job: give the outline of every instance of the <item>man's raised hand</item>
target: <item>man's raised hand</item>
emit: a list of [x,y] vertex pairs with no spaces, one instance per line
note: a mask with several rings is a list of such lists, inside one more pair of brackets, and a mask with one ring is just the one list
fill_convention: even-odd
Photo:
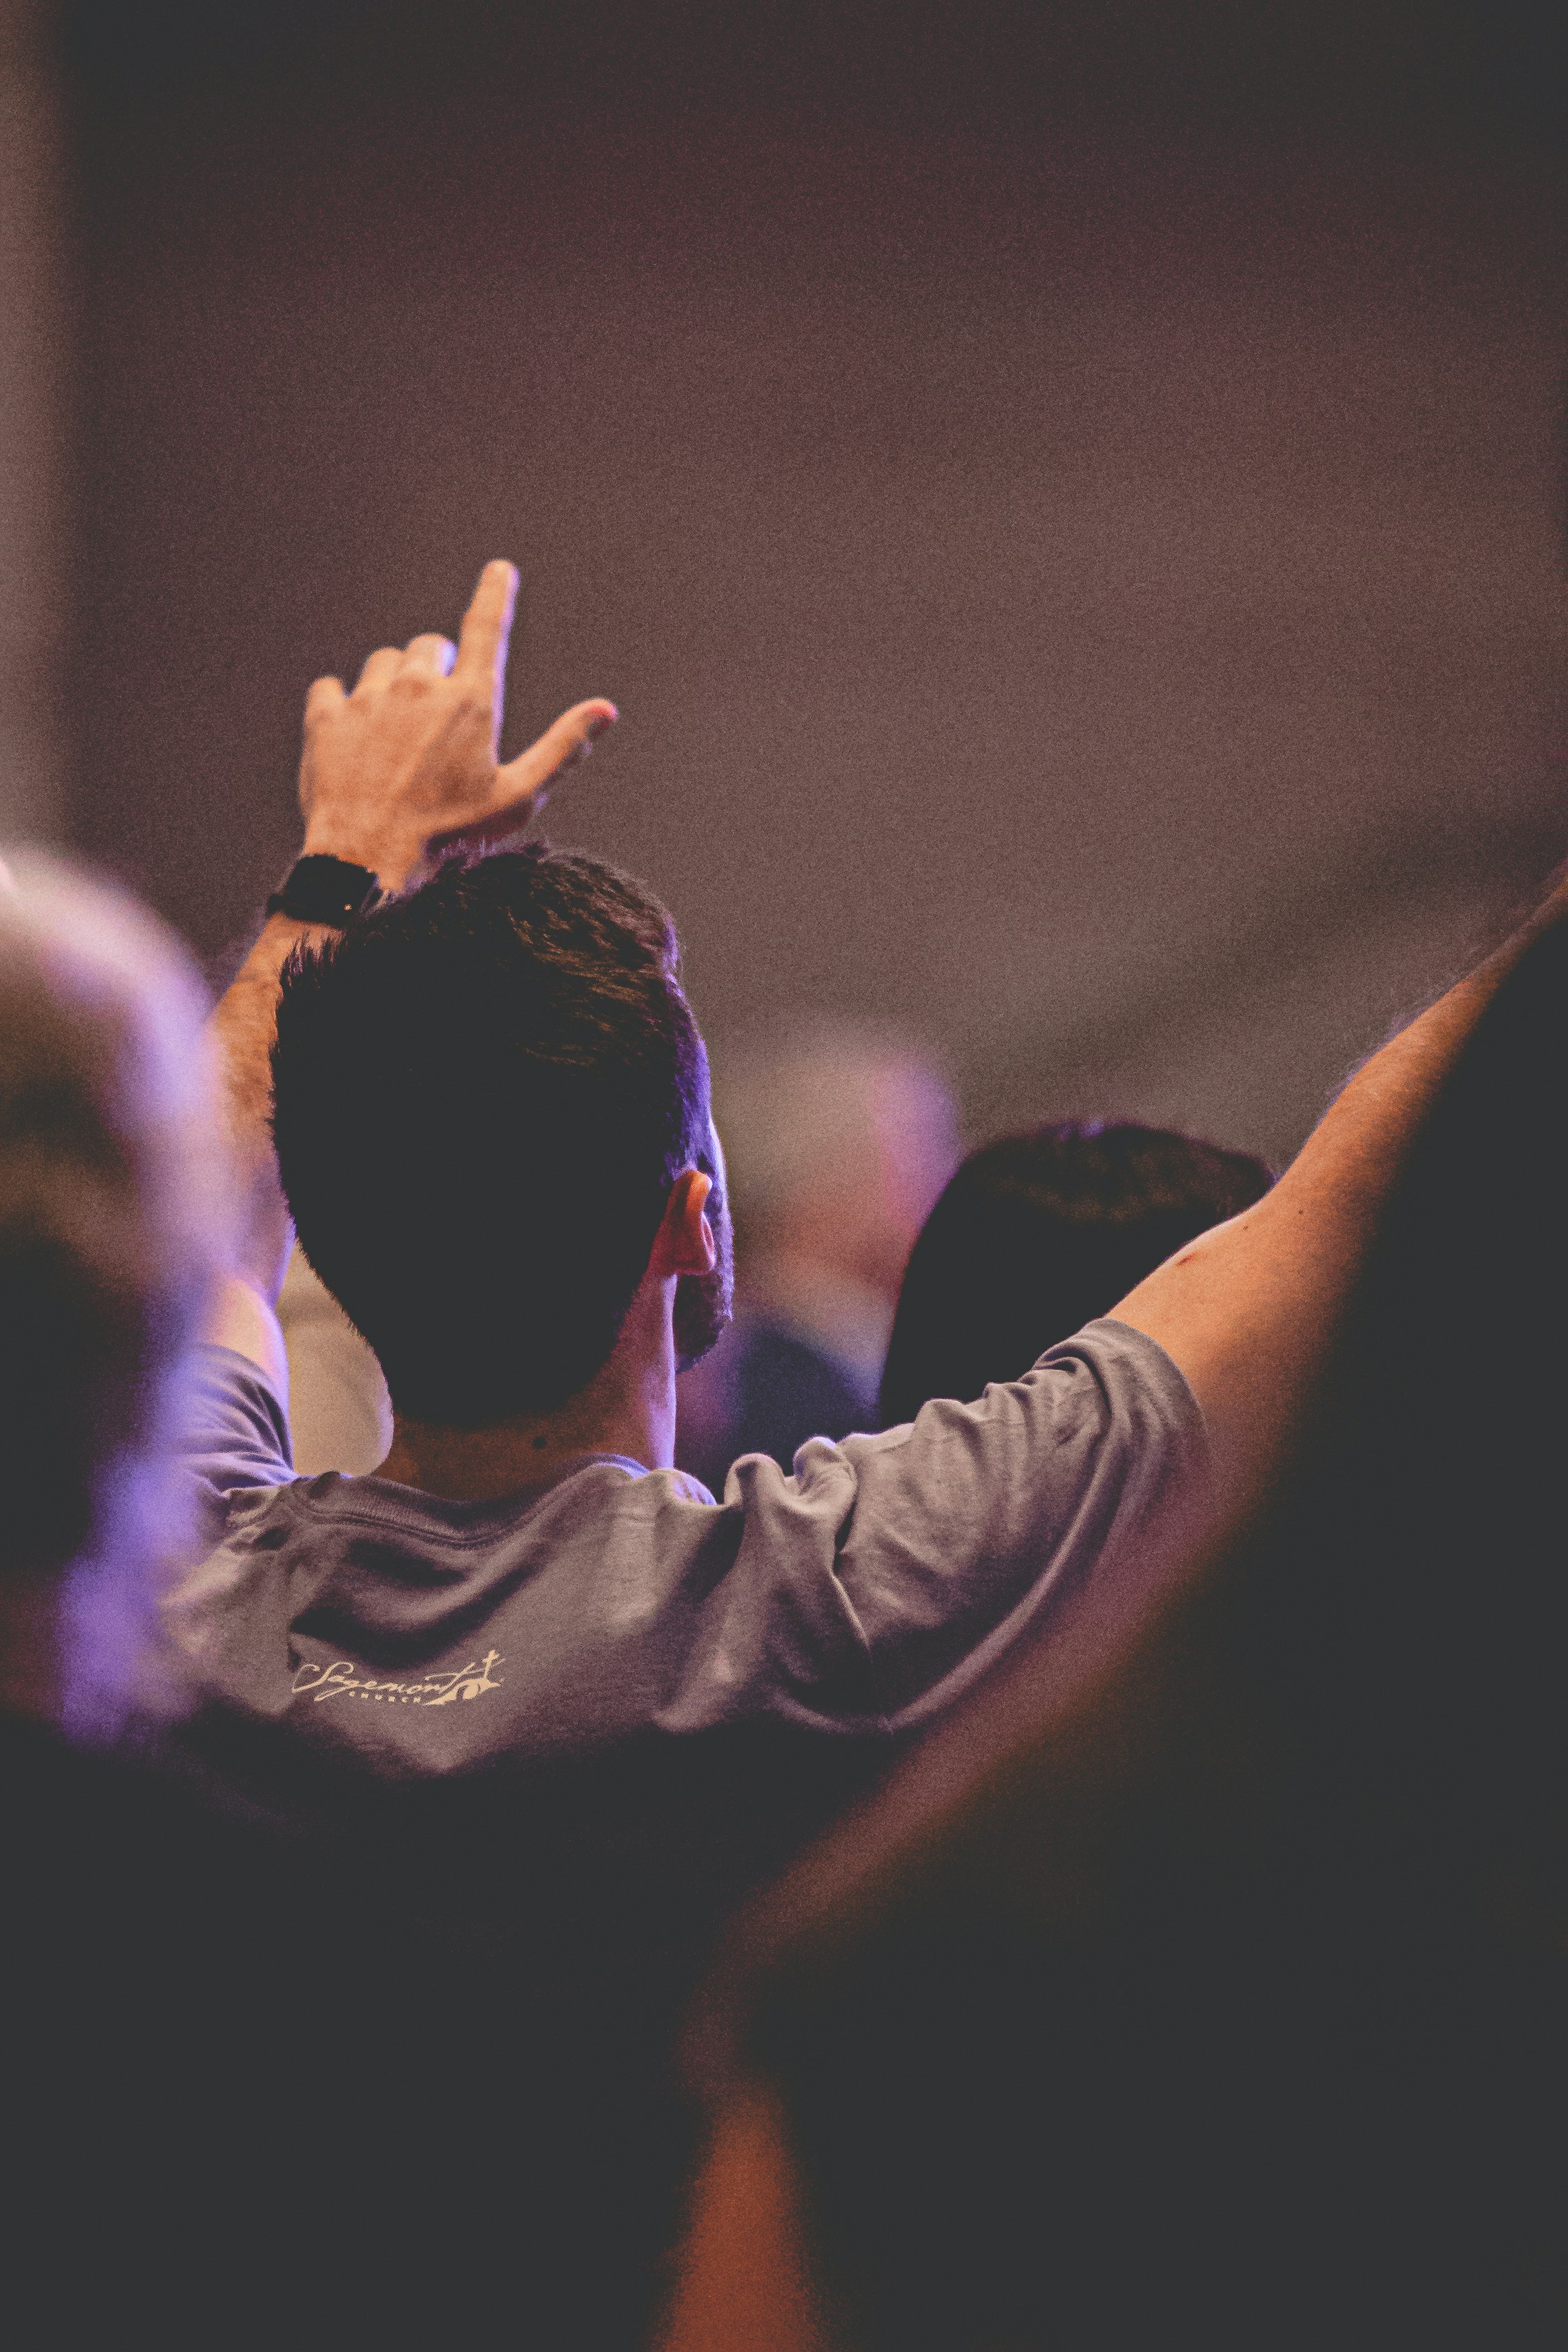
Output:
[[352,694],[334,677],[317,680],[307,697],[300,790],[308,853],[332,855],[372,869],[384,888],[399,889],[420,876],[433,855],[463,845],[487,845],[518,832],[542,803],[550,782],[587,750],[617,716],[614,704],[592,698],[564,713],[531,748],[503,768],[496,761],[504,700],[504,674],[518,579],[509,562],[487,564],[463,622],[458,645],[435,634],[415,637],[404,650],[384,648],[369,656]]

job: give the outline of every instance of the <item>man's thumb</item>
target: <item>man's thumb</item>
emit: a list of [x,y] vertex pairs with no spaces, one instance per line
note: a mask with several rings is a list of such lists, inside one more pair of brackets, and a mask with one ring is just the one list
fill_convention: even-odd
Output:
[[616,705],[602,698],[594,698],[578,704],[559,718],[537,741],[512,761],[498,770],[498,785],[501,797],[510,803],[532,795],[570,766],[586,757],[595,742],[619,717]]

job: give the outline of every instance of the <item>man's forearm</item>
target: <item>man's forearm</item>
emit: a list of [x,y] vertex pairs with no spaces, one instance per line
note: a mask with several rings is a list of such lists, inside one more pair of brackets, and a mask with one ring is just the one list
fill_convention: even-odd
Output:
[[1271,1193],[1238,1218],[1189,1245],[1133,1291],[1112,1313],[1161,1342],[1184,1372],[1209,1420],[1223,1503],[1246,1508],[1269,1475],[1323,1363],[1386,1202],[1423,1121],[1496,992],[1535,938],[1568,916],[1568,885],[1559,882],[1524,929],[1377,1051],[1353,1076]]
[[218,1050],[222,1107],[239,1199],[239,1225],[234,1270],[270,1302],[276,1302],[290,1243],[289,1219],[279,1179],[271,1130],[272,1088],[270,1064],[280,972],[289,956],[300,946],[322,941],[333,935],[326,929],[274,914],[269,919],[213,1016],[212,1029]]

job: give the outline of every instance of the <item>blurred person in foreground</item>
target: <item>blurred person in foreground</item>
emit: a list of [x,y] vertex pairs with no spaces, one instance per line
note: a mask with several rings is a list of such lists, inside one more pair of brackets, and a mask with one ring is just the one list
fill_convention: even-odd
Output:
[[[194,1549],[199,1529],[175,1440],[189,1423],[192,1345],[221,1289],[234,1240],[234,1194],[217,1114],[205,993],[184,951],[152,917],[120,894],[29,854],[0,883],[0,1867],[6,1905],[0,1970],[7,2164],[0,2242],[12,2333],[19,2342],[110,2343],[142,2317],[162,2345],[333,2339],[345,2326],[405,2343],[440,2325],[492,2184],[511,2179],[488,2137],[470,2132],[429,2180],[409,2158],[410,2115],[434,2101],[448,2052],[431,1988],[457,1966],[471,1997],[492,1996],[484,2032],[493,2064],[510,1986],[485,1977],[485,1954],[429,1937],[406,1903],[384,1917],[345,1879],[353,1862],[302,1807],[289,1822],[191,1763],[177,1739],[193,1696],[158,1619],[158,1601]],[[469,2317],[506,2311],[499,2284],[480,2274],[465,2295]]]
[[224,1158],[214,1127],[203,990],[188,960],[152,918],[121,895],[29,852],[0,868],[0,1452],[6,1503],[0,1536],[0,1685],[9,1737],[51,1754],[56,1734],[106,1748],[129,1712],[177,1701],[157,1634],[157,1586],[197,1532],[172,1456],[184,1359],[216,1286],[226,1240]]
[[915,1241],[903,1278],[881,1380],[879,1427],[910,1421],[931,1398],[978,1398],[989,1382],[1016,1380],[1050,1347],[1108,1313],[1142,1279],[1199,1234],[1239,1213],[1264,1196],[1274,1179],[1262,1160],[1181,1135],[1131,1124],[1059,1123],[998,1139],[970,1154],[947,1185]]
[[298,2046],[279,1990],[300,1975],[300,1890],[276,1845],[110,1746],[131,1719],[166,1721],[182,1704],[177,1675],[157,1633],[157,1595],[196,1533],[173,1454],[187,1356],[228,1248],[227,1197],[202,1024],[208,1007],[189,960],[154,919],[117,893],[29,853],[0,884],[0,1872],[6,1908],[0,1967],[8,2163],[0,2232],[9,2318],[17,2341],[107,2342],[123,2333],[128,2310],[154,2314],[161,2342],[206,2341],[237,2278],[254,2306],[281,2225],[279,2156],[294,2125],[279,2091]]
[[[1481,982],[1459,988],[1367,1066],[1275,1191],[1148,1278],[1102,1318],[975,1403],[936,1402],[896,1432],[805,1444],[793,1476],[760,1454],[732,1468],[723,1505],[672,1466],[677,1370],[710,1347],[728,1316],[727,1217],[701,1040],[680,985],[673,926],[651,893],[596,861],[534,846],[497,856],[551,779],[615,714],[586,701],[504,769],[495,756],[515,573],[488,566],[455,646],[434,635],[371,655],[353,692],[325,679],[309,696],[301,784],[306,850],[216,1018],[249,1218],[184,1424],[185,1457],[212,1509],[216,1549],[170,1599],[169,1622],[202,1691],[209,1769],[270,1771],[290,1808],[331,1810],[348,1825],[331,1900],[385,1921],[444,1920],[461,2009],[442,2012],[453,2083],[517,2084],[504,2168],[440,2167],[484,2193],[551,2341],[627,2341],[646,2316],[687,2145],[671,2081],[673,2018],[724,1910],[910,1734],[972,1689],[1030,1632],[1067,1633],[1082,1611],[1140,1604],[1199,1525],[1253,1505],[1313,1380],[1411,1133],[1479,1009]],[[293,1477],[275,1302],[289,1244],[288,1198],[310,1261],[379,1357],[395,1406],[392,1448],[374,1477]],[[324,2014],[320,2046],[347,2062],[353,2019]]]
[[1283,2347],[1561,2343],[1568,2326],[1562,2118],[1568,2095],[1568,1634],[1559,1471],[1568,1393],[1562,1330],[1568,1309],[1568,912],[1556,917],[1509,971],[1506,955],[1425,1018],[1462,1035],[1461,1005],[1481,1013],[1390,1199],[1299,1454],[1258,1527],[1217,1553],[1174,1601],[1121,1622],[1085,1621],[1046,1677],[1033,1659],[953,1719],[865,1815],[809,1856],[748,1922],[698,2037],[720,2117],[668,2352],[993,2352],[993,2347]]
[[715,1118],[725,1147],[735,1254],[735,1314],[732,1327],[680,1386],[676,1459],[718,1496],[734,1459],[759,1451],[790,1471],[798,1449],[812,1435],[835,1439],[879,1426],[877,1391],[894,1305],[912,1242],[957,1157],[955,1112],[942,1079],[909,1045],[868,1029],[822,1023],[799,1026],[738,1056],[714,1087]]

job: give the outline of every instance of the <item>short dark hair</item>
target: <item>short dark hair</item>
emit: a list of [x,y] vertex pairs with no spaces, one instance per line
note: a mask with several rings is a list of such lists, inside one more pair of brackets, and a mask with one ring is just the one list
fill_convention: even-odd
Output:
[[1263,1197],[1274,1179],[1262,1160],[1177,1134],[1137,1126],[1065,1123],[1001,1139],[972,1153],[950,1181],[916,1241],[904,1278],[884,1370],[879,1408],[884,1427],[907,1421],[931,1397],[978,1398],[988,1382],[1019,1379],[1046,1349],[1104,1314],[1177,1248]]
[[707,1054],[679,982],[678,944],[669,915],[646,888],[601,862],[533,844],[516,853],[443,866],[423,888],[375,907],[329,945],[298,954],[284,971],[273,1055],[274,1129],[282,1181],[306,1256],[379,1357],[395,1405],[406,1415],[455,1426],[481,1427],[522,1411],[550,1411],[583,1388],[609,1357],[642,1276],[675,1178],[689,1166],[712,1171]]

